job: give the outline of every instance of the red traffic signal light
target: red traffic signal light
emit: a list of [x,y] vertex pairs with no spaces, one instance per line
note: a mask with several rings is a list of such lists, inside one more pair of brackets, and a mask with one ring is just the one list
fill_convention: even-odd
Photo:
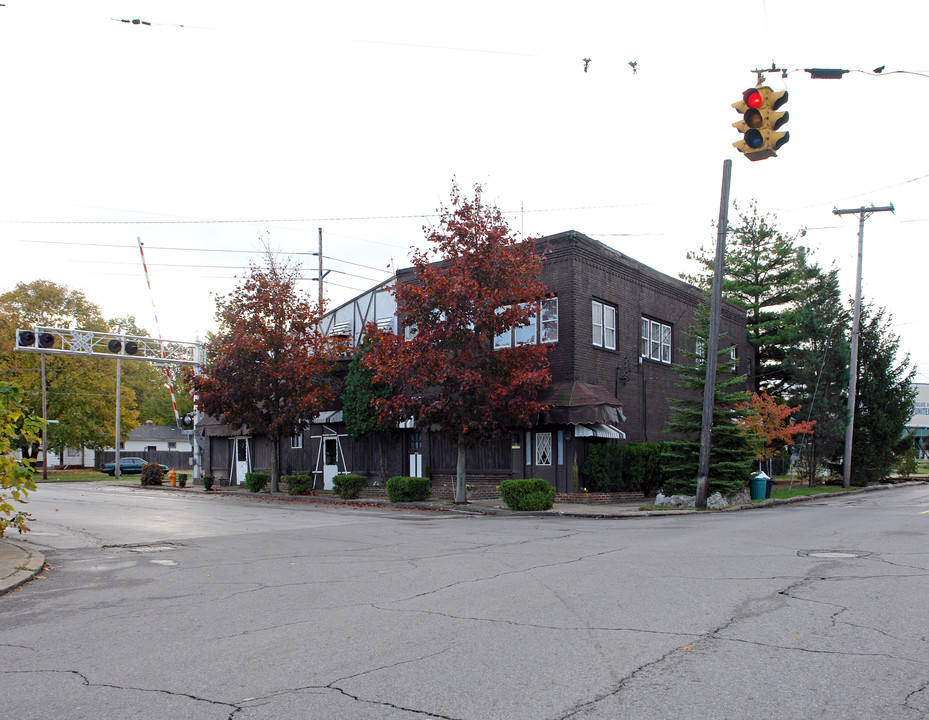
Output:
[[779,128],[790,118],[786,111],[778,111],[788,100],[788,91],[774,91],[769,87],[760,85],[743,91],[742,100],[732,104],[732,107],[742,114],[742,119],[732,125],[744,136],[732,145],[752,161],[776,157],[776,150],[783,146],[789,139],[789,132],[778,132]]

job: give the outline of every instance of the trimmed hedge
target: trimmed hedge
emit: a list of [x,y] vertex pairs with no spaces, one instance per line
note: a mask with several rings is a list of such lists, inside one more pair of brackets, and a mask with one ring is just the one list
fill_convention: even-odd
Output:
[[206,474],[202,476],[203,485],[206,492],[211,490],[215,481],[215,476],[212,474]]
[[587,490],[593,492],[617,492],[640,491],[647,495],[655,495],[660,488],[662,480],[662,444],[644,442],[625,445],[590,445],[581,470],[581,478]]
[[388,479],[387,484],[387,495],[390,502],[415,502],[424,500],[431,495],[431,482],[429,478],[424,478],[401,476],[396,476]]
[[306,473],[296,474],[285,475],[283,479],[287,486],[287,491],[289,495],[294,496],[304,493],[312,487],[313,483],[313,479],[311,475]]
[[502,481],[500,485],[501,497],[510,509],[520,511],[542,511],[552,509],[554,502],[555,488],[543,479],[532,478],[528,479],[511,479]]
[[359,493],[367,484],[367,478],[362,475],[347,473],[336,475],[333,480],[333,487],[335,492],[343,499],[353,499],[357,498]]
[[245,486],[251,493],[257,493],[263,490],[269,481],[269,474],[266,472],[248,472],[245,476]]

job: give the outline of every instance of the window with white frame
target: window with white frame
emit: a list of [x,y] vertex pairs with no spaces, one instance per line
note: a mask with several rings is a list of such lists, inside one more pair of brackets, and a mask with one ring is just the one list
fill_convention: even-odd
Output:
[[644,317],[640,321],[640,355],[645,358],[670,365],[672,359],[671,346],[672,337],[671,326],[661,322]]
[[291,449],[303,449],[303,433],[291,435]]
[[552,465],[552,433],[548,432],[538,432],[535,437],[536,441],[535,464],[538,466],[548,466]]
[[593,299],[592,304],[592,340],[594,346],[612,350],[616,350],[616,307]]
[[[513,328],[494,337],[494,348],[498,349],[526,344],[552,343],[558,342],[558,301],[557,297],[546,299],[540,306],[538,311],[530,316],[528,324]],[[499,314],[511,306],[505,306],[495,311]]]

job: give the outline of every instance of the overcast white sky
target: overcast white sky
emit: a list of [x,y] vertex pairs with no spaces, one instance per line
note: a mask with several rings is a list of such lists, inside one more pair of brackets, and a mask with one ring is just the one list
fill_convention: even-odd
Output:
[[[903,348],[919,366],[921,383],[929,381],[929,319],[926,308],[929,159],[925,118],[929,116],[929,76],[926,48],[929,3],[754,0],[739,3],[651,2],[408,2],[300,3],[290,2],[5,0],[0,10],[0,176],[1,290],[41,277],[82,290],[110,317],[129,313],[154,334],[155,326],[136,241],[143,238],[163,337],[191,341],[213,327],[214,294],[228,294],[267,232],[272,245],[304,263],[305,289],[316,294],[316,257],[318,226],[323,228],[327,299],[334,307],[388,276],[388,266],[405,267],[456,176],[464,189],[480,181],[515,229],[531,236],[576,229],[670,275],[689,270],[686,251],[714,243],[723,161],[733,159],[731,199],[745,205],[755,197],[764,211],[776,212],[783,230],[809,229],[806,239],[820,264],[839,266],[847,295],[854,292],[858,217],[832,215],[832,209],[894,203],[897,212],[874,214],[865,225],[864,293],[892,311]],[[789,89],[790,141],[775,158],[752,164],[732,148],[738,115],[730,106],[771,61],[790,72],[768,74],[770,86]],[[840,81],[810,80],[808,67],[855,69]],[[138,18],[151,26],[119,22]]]

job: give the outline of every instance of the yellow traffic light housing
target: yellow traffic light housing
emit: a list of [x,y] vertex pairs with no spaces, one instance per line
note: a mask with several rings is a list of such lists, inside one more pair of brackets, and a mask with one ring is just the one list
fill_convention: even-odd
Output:
[[743,138],[732,145],[752,161],[776,157],[776,151],[789,141],[789,132],[778,131],[789,120],[789,112],[779,110],[788,100],[788,91],[774,91],[769,87],[759,85],[744,92],[741,100],[731,105],[742,115],[742,119],[732,125],[743,134]]

